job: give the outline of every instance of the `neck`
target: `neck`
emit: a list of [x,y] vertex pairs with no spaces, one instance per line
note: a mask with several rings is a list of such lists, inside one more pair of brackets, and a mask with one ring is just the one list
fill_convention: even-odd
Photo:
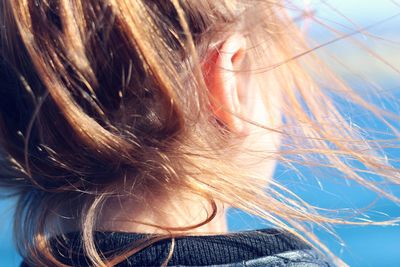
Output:
[[[106,206],[100,217],[98,224],[98,228],[102,230],[107,230],[129,232],[154,233],[164,233],[169,229],[173,229],[179,232],[206,233],[214,234],[227,232],[226,211],[222,204],[216,204],[217,211],[214,217],[209,221],[202,225],[202,223],[206,221],[212,213],[212,207],[208,202],[198,197],[186,197],[179,195],[164,197],[158,197],[144,203],[130,198],[124,199],[111,199]],[[191,226],[201,225],[201,226],[191,229]]]
[[[162,196],[160,195],[149,198],[115,197],[108,199],[103,207],[97,219],[95,230],[104,231],[130,232],[143,233],[154,233],[163,234],[168,233],[219,234],[227,233],[226,208],[222,203],[216,203],[217,211],[211,220],[207,220],[211,215],[213,211],[212,206],[209,202],[200,197],[181,194],[176,193],[172,196]],[[79,228],[76,221],[72,222],[62,222],[62,232],[76,231]],[[201,226],[193,227],[197,225]]]

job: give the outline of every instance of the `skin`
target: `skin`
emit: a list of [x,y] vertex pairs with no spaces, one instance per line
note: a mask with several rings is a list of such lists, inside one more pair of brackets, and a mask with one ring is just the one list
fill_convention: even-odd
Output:
[[[278,151],[279,143],[279,137],[276,133],[267,132],[241,119],[243,117],[249,120],[271,128],[279,126],[280,120],[279,108],[267,110],[262,97],[260,88],[254,78],[244,72],[236,71],[241,68],[247,46],[245,38],[238,34],[234,34],[225,41],[219,48],[212,52],[210,57],[205,62],[205,74],[212,104],[211,112],[232,131],[243,137],[242,144],[251,151]],[[172,195],[167,195],[163,192],[152,192],[151,197],[143,195],[136,199],[125,199],[117,198],[109,200],[103,208],[97,224],[97,230],[148,233],[166,233],[153,225],[180,227],[190,226],[203,222],[207,217],[212,207],[201,199],[185,192],[176,192]],[[272,177],[275,167],[275,160],[267,160],[241,153],[237,156],[238,162],[246,162],[246,168],[252,167],[255,172],[262,174],[266,182]],[[209,223],[190,231],[196,233],[209,234],[224,233],[228,232],[226,214],[227,206],[222,203],[216,203],[218,207],[218,214]],[[63,231],[73,230],[74,226],[64,222]],[[276,107],[279,101],[274,100]],[[144,221],[148,225],[143,225]]]

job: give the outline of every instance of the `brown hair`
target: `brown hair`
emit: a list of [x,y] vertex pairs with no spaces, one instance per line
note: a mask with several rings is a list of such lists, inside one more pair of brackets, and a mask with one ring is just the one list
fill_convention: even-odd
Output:
[[[332,168],[344,174],[342,178],[352,180],[397,202],[398,198],[386,192],[376,183],[367,179],[368,174],[379,174],[384,181],[399,184],[399,171],[391,165],[374,140],[367,140],[341,116],[332,97],[343,97],[368,110],[398,133],[384,118],[392,114],[379,110],[360,97],[328,70],[307,45],[301,33],[287,14],[281,1],[239,0],[198,1],[194,0],[129,1],[123,0],[67,0],[51,1],[22,0],[0,2],[1,33],[0,122],[1,140],[7,160],[0,178],[0,186],[11,189],[19,197],[15,220],[15,232],[20,252],[30,263],[38,265],[54,264],[63,265],[53,256],[48,240],[52,225],[50,218],[65,201],[79,201],[76,217],[81,219],[86,252],[94,265],[109,266],[124,258],[108,259],[100,256],[94,245],[92,234],[101,205],[111,196],[124,194],[134,196],[144,191],[149,198],[154,190],[170,192],[178,189],[196,194],[210,201],[215,213],[216,206],[212,204],[216,200],[265,218],[272,223],[314,243],[329,254],[328,250],[307,227],[307,223],[363,223],[319,214],[317,209],[298,199],[275,181],[271,181],[267,189],[263,189],[264,181],[233,160],[231,155],[241,152],[231,133],[221,126],[210,111],[210,101],[202,72],[202,60],[232,33],[241,32],[252,46],[245,51],[249,64],[241,70],[257,77],[264,89],[266,107],[273,107],[273,98],[282,97],[283,127],[265,128],[266,134],[273,132],[284,136],[280,153],[265,151],[246,151],[261,157],[277,159],[284,163]],[[196,225],[181,229],[169,228],[169,236],[187,234]],[[323,90],[315,77],[329,85]],[[363,168],[356,168],[351,161],[361,162]]]

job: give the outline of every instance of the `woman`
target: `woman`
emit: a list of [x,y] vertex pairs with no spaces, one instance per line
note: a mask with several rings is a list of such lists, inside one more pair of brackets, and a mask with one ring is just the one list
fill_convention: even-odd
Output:
[[[298,198],[272,179],[275,162],[331,167],[343,174],[344,179],[352,180],[395,201],[400,200],[366,178],[365,174],[375,174],[392,183],[399,184],[399,173],[379,151],[373,140],[366,140],[343,118],[332,99],[341,97],[358,104],[385,122],[385,113],[365,101],[331,73],[307,46],[299,30],[286,13],[283,2],[254,0],[178,1],[79,0],[39,1],[1,1],[1,77],[0,120],[1,141],[7,161],[2,170],[1,185],[19,198],[15,218],[15,237],[26,266],[197,266],[314,266],[345,265],[330,252],[309,229],[307,224],[344,223],[363,224],[327,215]],[[227,233],[225,213],[227,207],[237,207],[267,220],[277,228],[233,234]],[[331,91],[320,87],[321,80],[330,85]],[[354,160],[366,167],[356,169]]]

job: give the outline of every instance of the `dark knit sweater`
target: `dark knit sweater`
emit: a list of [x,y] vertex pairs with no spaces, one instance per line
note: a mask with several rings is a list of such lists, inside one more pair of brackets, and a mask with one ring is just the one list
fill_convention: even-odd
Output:
[[[246,264],[246,261],[262,258],[272,259],[267,256],[282,255],[285,253],[295,251],[312,251],[308,245],[291,235],[275,229],[266,229],[262,230],[241,232],[224,235],[202,236],[196,236],[177,238],[171,259],[167,266],[213,266],[218,265],[229,266],[251,266]],[[130,248],[132,244],[152,236],[147,234],[112,232],[95,232],[95,242],[98,248],[104,255],[109,256]],[[89,266],[87,260],[83,255],[81,235],[77,232],[67,234],[60,239],[61,243],[54,240],[52,241],[53,249],[57,254],[58,259],[65,264],[76,266]],[[130,257],[118,266],[160,266],[168,256],[171,246],[171,240],[167,239],[153,244]],[[318,264],[313,263],[314,257],[309,261],[315,265],[290,265],[293,266],[328,266],[327,262],[318,260]],[[261,265],[250,265],[253,266],[285,266],[276,264],[268,265],[263,260]],[[281,263],[288,263],[288,259],[283,259]],[[25,263],[21,266],[30,266]],[[236,263],[244,264],[238,265]]]

